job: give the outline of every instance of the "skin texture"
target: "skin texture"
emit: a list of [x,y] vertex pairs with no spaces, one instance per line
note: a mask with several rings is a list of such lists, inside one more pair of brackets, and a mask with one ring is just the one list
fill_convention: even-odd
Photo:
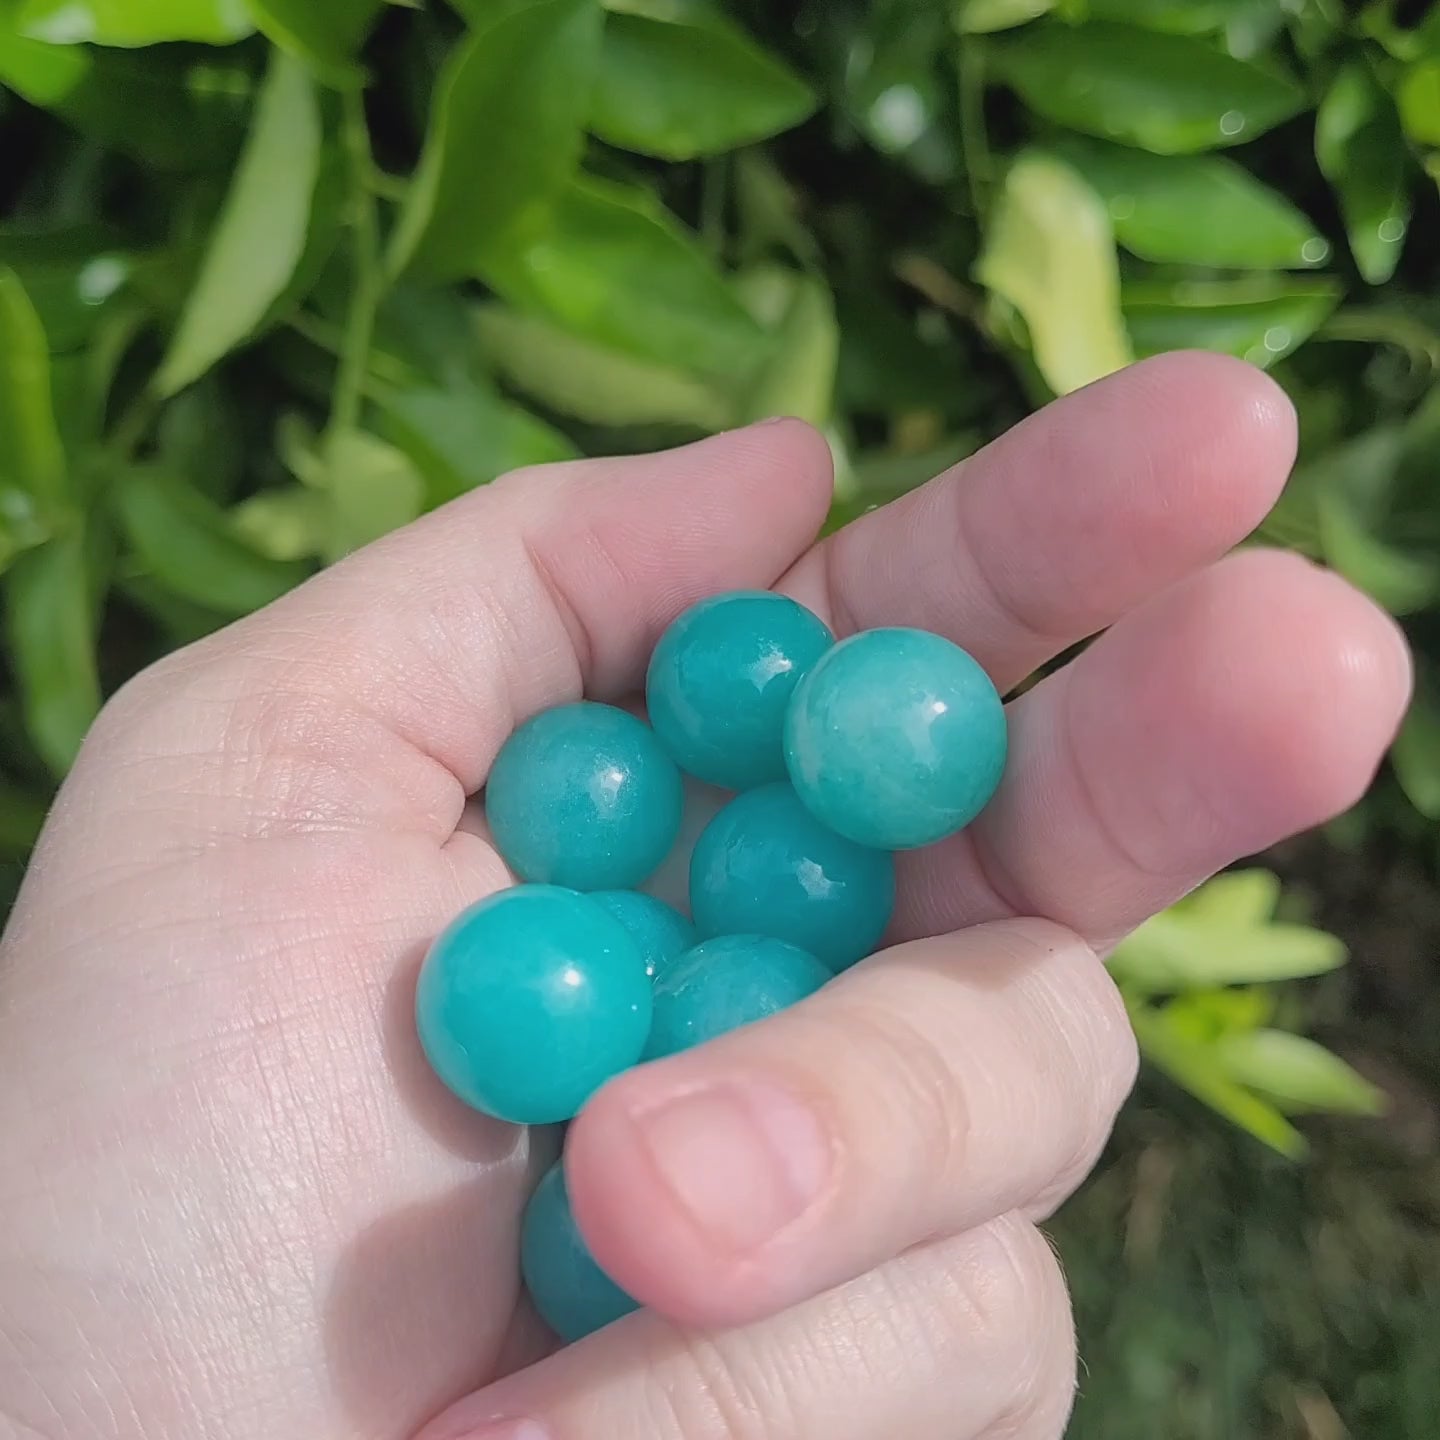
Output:
[[[0,973],[0,1430],[3,1440],[411,1440],[875,1440],[1056,1440],[1071,1406],[1076,1362],[1063,1280],[1035,1226],[1092,1165],[1135,1070],[1134,1042],[1096,952],[1225,863],[1342,810],[1360,796],[1396,727],[1411,683],[1400,634],[1366,599],[1297,558],[1257,551],[1221,558],[1270,508],[1293,458],[1294,419],[1276,387],[1243,364],[1179,354],[1146,363],[1053,405],[947,476],[812,549],[831,485],[827,447],[803,424],[774,422],[660,456],[559,465],[496,483],[356,555],[256,616],[164,661],[108,705],[56,805],[5,940]],[[1073,641],[1106,629],[1097,645],[1011,705],[1012,758],[995,804],[960,838],[902,858],[893,948],[771,1020],[621,1077],[598,1095],[570,1132],[572,1201],[580,1228],[614,1277],[652,1307],[559,1354],[516,1295],[517,1217],[555,1142],[465,1113],[427,1072],[413,1032],[414,975],[426,943],[460,908],[509,881],[468,802],[513,725],[549,704],[633,695],[657,635],[689,602],[721,589],[775,586],[845,633],[876,624],[932,627],[973,652],[1004,691]]]

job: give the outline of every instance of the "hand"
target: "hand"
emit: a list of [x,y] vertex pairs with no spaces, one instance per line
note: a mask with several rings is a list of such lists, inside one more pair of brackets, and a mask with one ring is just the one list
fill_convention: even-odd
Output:
[[[828,450],[803,424],[775,422],[654,457],[555,465],[473,494],[340,564],[265,611],[165,661],[125,688],[98,721],[42,838],[5,941],[0,1007],[0,1435],[63,1440],[404,1440],[436,1416],[426,1440],[849,1440],[1059,1436],[1071,1403],[1075,1361],[1061,1275],[1034,1224],[1072,1190],[1095,1159],[1134,1071],[1134,1044],[1097,952],[1224,864],[1344,809],[1365,789],[1408,698],[1408,658],[1392,623],[1339,580],[1290,555],[1252,551],[1222,559],[1271,506],[1293,457],[1293,416],[1273,384],[1235,361],[1190,354],[1152,361],[1060,402],[925,489],[812,546],[830,497]],[[787,1014],[617,1080],[572,1129],[574,1202],[599,1255],[651,1309],[559,1354],[518,1297],[516,1217],[554,1142],[464,1112],[426,1071],[412,1028],[413,979],[428,939],[460,909],[509,879],[466,804],[516,720],[559,701],[634,693],[656,634],[687,602],[719,589],[775,585],[847,630],[894,623],[938,629],[971,649],[1005,689],[1085,635],[1109,633],[1011,706],[1012,763],[998,798],[970,832],[902,862],[894,947]]]

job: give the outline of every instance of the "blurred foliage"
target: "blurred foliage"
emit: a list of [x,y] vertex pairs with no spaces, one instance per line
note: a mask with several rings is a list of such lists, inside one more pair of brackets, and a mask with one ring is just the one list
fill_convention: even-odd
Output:
[[[1440,854],[1440,245],[1440,5],[1387,0],[396,0],[0,0],[0,555],[6,624],[0,675],[0,850],[11,889],[49,800],[105,694],[150,660],[272,600],[322,564],[507,470],[571,456],[652,449],[778,412],[804,415],[828,434],[838,462],[833,526],[905,492],[1055,397],[1146,355],[1183,346],[1226,351],[1272,371],[1297,403],[1302,460],[1259,538],[1328,562],[1405,620],[1420,657],[1419,697],[1375,792],[1330,832],[1342,854],[1393,846],[1432,869]],[[1126,940],[1113,960],[1152,1069],[1287,1156],[1305,1146],[1293,1117],[1316,1110],[1375,1115],[1381,1092],[1301,1031],[1309,1012],[1288,982],[1340,966],[1345,948],[1297,914],[1267,870],[1226,875]],[[1124,1152],[1134,1185],[1106,1175],[1085,1205],[1136,1207],[1156,1165],[1188,1194],[1207,1181],[1184,1136]],[[1237,1409],[1206,1425],[1141,1407],[1135,1433],[1241,1436]],[[1424,1434],[1435,1398],[1421,1386],[1404,1402],[1423,1428],[1372,1426],[1365,1435]],[[1127,1393],[1166,1395],[1174,1377],[1159,1361]],[[1213,1289],[1213,1264],[1198,1252],[1165,1259]],[[1125,1321],[1164,1348],[1162,1313]],[[1324,1418],[1266,1433],[1339,1436]],[[1113,1416],[1092,1433],[1129,1434]]]

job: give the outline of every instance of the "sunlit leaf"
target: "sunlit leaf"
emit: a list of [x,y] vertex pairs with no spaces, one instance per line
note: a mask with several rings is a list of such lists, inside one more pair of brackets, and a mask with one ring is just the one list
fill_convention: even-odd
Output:
[[1319,234],[1310,220],[1281,195],[1252,177],[1240,164],[1222,156],[1154,155],[1144,151],[1080,137],[1064,137],[1051,147],[1079,172],[1106,201],[1118,241],[1134,254],[1155,262],[1252,269],[1301,268],[1321,264],[1330,254],[1330,244]]
[[1055,7],[1056,0],[957,0],[954,17],[956,28],[962,33],[987,33],[1008,29],[1031,21],[1047,13]]
[[622,148],[677,161],[721,153],[789,129],[812,114],[817,98],[802,80],[715,12],[697,7],[669,20],[628,13],[611,14],[606,21],[598,78],[589,118],[590,127],[602,138]]
[[277,52],[257,102],[253,125],[203,263],[155,382],[159,394],[170,395],[192,382],[250,335],[291,281],[306,249],[312,199],[320,166],[323,135],[318,99],[311,79],[299,63]]
[[1258,276],[1232,281],[1149,280],[1126,283],[1121,296],[1125,319],[1137,353],[1144,356],[1182,348],[1208,349],[1231,354],[1264,368],[1297,349],[1328,317],[1342,298],[1339,283],[1323,278]]
[[101,703],[96,657],[96,621],[93,580],[85,538],[77,533],[50,541],[18,557],[6,578],[7,637],[28,731],[38,753],[58,776],[67,772]]
[[352,59],[382,9],[383,0],[245,0],[259,26],[273,42],[293,56],[310,64],[325,78],[337,83],[354,83],[359,77]]
[[1301,1035],[1271,1028],[1228,1034],[1217,1041],[1213,1052],[1218,1068],[1232,1080],[1274,1102],[1281,1109],[1290,1113],[1322,1112],[1368,1116],[1382,1115],[1387,1107],[1385,1094],[1324,1047]]
[[1357,60],[1344,68],[1334,78],[1316,114],[1315,150],[1320,167],[1336,192],[1357,266],[1369,284],[1382,284],[1394,273],[1408,229],[1411,207],[1407,178],[1408,158],[1396,106],[1365,64]]
[[331,502],[329,524],[321,557],[332,562],[410,522],[420,514],[424,500],[425,482],[411,461],[401,450],[366,432],[347,430],[330,437],[326,448],[323,486]]
[[297,484],[286,487],[267,489],[243,501],[229,512],[231,523],[237,535],[262,556],[278,561],[297,561],[319,556],[326,550],[332,508],[326,495],[308,486]]
[[768,351],[765,335],[737,300],[693,236],[644,192],[585,176],[566,186],[546,223],[529,240],[491,258],[479,268],[487,283],[516,308],[550,317],[575,334],[641,357],[708,373],[731,375],[752,369]]
[[985,240],[985,248],[977,267],[977,279],[1015,309],[1026,322],[1037,367],[1056,394],[1067,393],[1126,365],[1132,357],[1119,310],[1119,276],[1113,233],[1105,206],[1093,190],[1066,164],[1041,152],[1028,152],[1011,165]]
[[833,414],[840,339],[833,298],[821,278],[792,271],[770,272],[779,280],[783,300],[771,323],[775,341],[774,352],[745,390],[739,418],[742,423],[779,416],[803,418],[821,429],[830,424]]
[[[411,266],[440,280],[472,274],[486,258],[501,256],[544,223],[547,208],[576,171],[602,27],[596,0],[542,0],[478,28],[453,51],[437,84],[423,156],[403,208],[391,249],[390,268],[397,272]],[[476,169],[477,157],[483,157],[483,177]]]
[[61,45],[82,43],[126,47],[185,40],[217,45],[229,44],[253,32],[255,26],[244,0],[20,0],[16,19],[21,32],[36,40]]
[[172,593],[221,614],[237,616],[259,609],[298,584],[309,572],[309,567],[272,560],[252,549],[240,536],[224,511],[178,477],[155,467],[133,467],[116,476],[111,493],[122,528],[144,570]]
[[1401,79],[1397,93],[1400,115],[1406,132],[1412,140],[1422,144],[1440,145],[1440,56],[1431,56],[1418,61],[1407,69]]
[[1060,125],[1163,154],[1196,152],[1244,143],[1300,111],[1305,105],[1304,91],[1277,73],[1231,57],[1202,40],[1099,21],[1078,27],[1045,24],[1021,30],[994,41],[993,66],[1035,112]]
[[0,269],[0,544],[13,548],[35,543],[45,535],[47,519],[61,503],[66,489],[66,462],[54,414],[48,344],[38,316],[22,284],[12,271]]
[[721,430],[733,421],[733,406],[715,387],[684,372],[641,361],[573,335],[541,317],[522,315],[500,306],[483,306],[476,312],[475,323],[486,350],[504,378],[551,409],[594,423],[611,426],[671,424],[707,430]]
[[1235,926],[1263,925],[1273,917],[1281,895],[1281,882],[1273,872],[1259,868],[1225,872],[1214,877],[1175,905],[1172,909],[1202,923]]
[[0,86],[8,87],[36,106],[47,107],[58,104],[74,91],[91,71],[91,58],[86,52],[72,48],[55,46],[27,38],[19,30],[13,10],[7,4],[0,4]]

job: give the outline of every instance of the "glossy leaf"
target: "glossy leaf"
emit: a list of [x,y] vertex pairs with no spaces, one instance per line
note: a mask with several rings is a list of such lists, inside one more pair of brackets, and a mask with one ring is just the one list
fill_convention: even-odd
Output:
[[48,343],[38,316],[23,286],[12,271],[0,269],[0,537],[8,537],[11,546],[31,545],[44,536],[46,519],[61,503],[66,487],[66,464],[53,407]]
[[433,507],[515,469],[576,457],[577,449],[563,434],[486,389],[474,385],[464,390],[420,389],[387,397],[380,423],[381,434],[407,453],[427,481],[427,503]]
[[245,0],[259,26],[272,41],[293,56],[310,64],[324,77],[338,83],[352,83],[359,78],[352,59],[381,11],[384,0]]
[[544,223],[547,209],[573,175],[579,159],[600,37],[601,16],[595,0],[543,0],[479,28],[455,49],[437,84],[424,152],[401,214],[391,251],[390,268],[397,272],[411,266],[440,280],[472,274],[483,261],[507,255],[507,247],[522,243]]
[[1239,984],[1259,984],[1324,974],[1342,965],[1346,956],[1344,944],[1326,932],[1290,923],[1252,923],[1170,909],[1152,918],[1116,947],[1109,965],[1118,979],[1142,993],[1161,994]]
[[733,410],[729,401],[711,385],[685,372],[642,361],[580,338],[546,320],[492,305],[479,308],[475,323],[486,351],[504,379],[551,409],[596,424],[608,426],[667,424],[719,431],[733,421]]
[[1024,24],[1045,14],[1055,8],[1056,0],[957,0],[954,17],[956,28],[963,34],[989,33],[1012,28]]
[[1161,155],[1080,137],[1064,137],[1051,147],[1080,173],[1106,201],[1119,243],[1139,257],[1156,262],[1253,269],[1302,268],[1320,264],[1329,256],[1330,247],[1307,217],[1281,195],[1254,178],[1244,167],[1223,156]]
[[1164,154],[1204,151],[1246,142],[1302,110],[1306,101],[1302,90],[1278,74],[1232,57],[1201,40],[1109,23],[1093,23],[1074,28],[1045,24],[994,41],[993,66],[1037,114],[1068,128]]
[[6,578],[7,635],[27,728],[38,753],[56,775],[67,772],[100,706],[101,697],[96,660],[96,616],[87,549],[83,536],[77,533],[53,540],[17,558]]
[[1067,393],[1126,365],[1132,357],[1119,310],[1119,275],[1113,234],[1104,203],[1073,169],[1049,155],[1029,151],[1010,167],[986,237],[985,248],[977,267],[977,279],[1019,313],[1028,329],[1035,362],[1046,382],[1057,395]]
[[804,419],[821,429],[828,426],[833,416],[840,339],[833,298],[823,281],[817,276],[781,271],[779,277],[783,292],[782,308],[773,320],[774,352],[747,389],[739,417],[741,424],[782,415]]
[[7,4],[0,4],[0,86],[7,87],[34,105],[48,107],[58,104],[74,91],[91,72],[91,58],[86,52],[76,49],[54,46],[27,38],[19,30],[14,12]]
[[1440,146],[1440,56],[1433,55],[1418,61],[1407,69],[1401,79],[1397,94],[1399,109],[1405,132],[1417,143]]
[[415,519],[423,509],[425,482],[408,457],[399,449],[366,432],[342,431],[330,438],[326,451],[323,484],[331,502],[329,522],[322,557],[333,562]]
[[817,102],[811,87],[718,14],[698,8],[672,20],[625,13],[611,14],[606,20],[598,77],[589,117],[590,128],[603,139],[623,148],[673,161],[725,152],[787,130],[810,116]]
[[306,249],[312,201],[320,168],[323,137],[318,97],[311,79],[299,62],[277,52],[257,102],[253,125],[198,276],[154,384],[161,395],[172,395],[198,378],[226,354],[245,341],[290,283]]
[[1221,1071],[1231,1079],[1266,1098],[1288,1113],[1320,1112],[1378,1117],[1388,1108],[1385,1094],[1336,1056],[1309,1038],[1282,1030],[1260,1029],[1223,1036],[1214,1049],[1215,1060]]
[[1141,1005],[1131,1007],[1131,1018],[1143,1056],[1181,1086],[1237,1126],[1288,1158],[1302,1158],[1308,1147],[1303,1137],[1275,1107],[1223,1074],[1217,1067],[1212,1047],[1198,1043],[1183,1033],[1164,1012]]
[[1326,279],[1256,277],[1234,281],[1145,281],[1126,284],[1122,296],[1125,319],[1137,353],[1146,356],[1174,349],[1199,348],[1233,354],[1263,368],[1295,350],[1327,319],[1342,297],[1339,283]]
[[1315,138],[1316,159],[1337,195],[1356,265],[1369,284],[1382,284],[1394,273],[1408,229],[1411,205],[1407,181],[1408,156],[1396,106],[1363,62],[1354,62],[1342,69],[1333,80],[1317,112]]
[[255,25],[244,0],[21,0],[16,16],[20,32],[36,40],[59,45],[86,43],[124,47],[142,46],[171,41],[194,41],[215,45],[229,44],[253,32]]
[[550,317],[573,333],[645,358],[722,376],[753,368],[767,351],[766,336],[734,296],[695,239],[646,193],[585,176],[569,184],[546,224],[530,241],[494,258],[480,268],[485,281],[516,308]]
[[158,468],[134,467],[117,476],[111,492],[122,528],[144,570],[173,594],[224,615],[241,616],[266,605],[299,583],[309,572],[309,566],[274,561],[257,552],[241,539],[225,512],[177,476]]

